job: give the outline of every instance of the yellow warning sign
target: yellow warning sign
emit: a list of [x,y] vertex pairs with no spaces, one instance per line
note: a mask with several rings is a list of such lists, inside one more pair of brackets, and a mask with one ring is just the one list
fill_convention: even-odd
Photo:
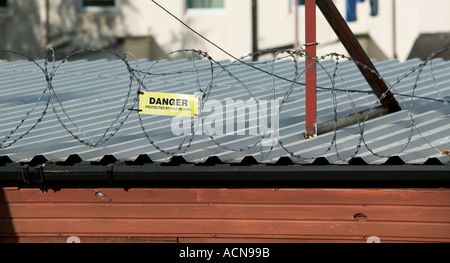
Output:
[[195,95],[191,95],[170,93],[148,92],[141,92],[139,99],[139,110],[140,114],[149,114],[158,115],[194,117],[198,115],[198,97]]

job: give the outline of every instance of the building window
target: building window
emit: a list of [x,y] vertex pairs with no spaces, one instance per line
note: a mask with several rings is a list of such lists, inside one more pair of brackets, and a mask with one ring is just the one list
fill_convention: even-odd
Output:
[[[301,9],[303,10],[305,6],[305,0],[298,0],[298,8],[296,9]],[[296,10],[295,7],[296,0],[290,0],[290,10],[292,11]]]
[[110,11],[114,10],[115,6],[115,0],[82,0],[81,3],[81,9],[85,11]]
[[[300,7],[304,7],[305,5],[305,0],[298,0],[298,5],[299,9]],[[291,10],[294,10],[295,5],[296,1],[297,0],[290,0],[290,4]]]
[[187,0],[187,8],[190,9],[209,8],[224,8],[224,0]]
[[9,5],[9,0],[0,0],[0,8],[3,7],[8,7]]
[[110,7],[115,5],[114,0],[83,0],[83,5],[86,7],[90,6],[103,7]]

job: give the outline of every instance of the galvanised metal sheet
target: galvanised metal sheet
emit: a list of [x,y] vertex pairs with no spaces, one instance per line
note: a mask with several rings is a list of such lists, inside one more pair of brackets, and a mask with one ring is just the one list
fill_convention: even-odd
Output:
[[[175,156],[182,156],[187,162],[200,163],[213,156],[225,163],[238,163],[250,155],[259,163],[275,163],[282,157],[287,157],[295,163],[310,163],[323,156],[330,163],[345,164],[356,158],[370,164],[380,164],[398,156],[404,163],[423,164],[432,158],[444,164],[450,164],[450,156],[444,153],[450,150],[450,111],[448,103],[450,96],[450,62],[437,58],[426,62],[416,59],[400,62],[396,60],[374,61],[380,75],[388,84],[403,110],[341,127],[334,127],[334,121],[364,110],[374,111],[379,104],[353,61],[335,56],[326,57],[317,64],[317,117],[319,127],[327,122],[332,127],[330,131],[310,139],[304,139],[305,115],[304,62],[300,59],[297,64],[289,57],[258,62],[219,61],[191,58],[185,59],[150,61],[96,60],[44,61],[0,61],[0,156],[7,157],[14,162],[29,162],[38,155],[51,162],[65,161],[70,155],[77,155],[84,161],[96,162],[113,155],[118,161],[133,161],[141,155],[148,155],[153,162],[168,162]],[[137,111],[137,90],[186,94],[202,94],[202,118],[189,119],[184,125],[179,118],[164,116],[140,115]],[[279,124],[271,134],[267,123]]]

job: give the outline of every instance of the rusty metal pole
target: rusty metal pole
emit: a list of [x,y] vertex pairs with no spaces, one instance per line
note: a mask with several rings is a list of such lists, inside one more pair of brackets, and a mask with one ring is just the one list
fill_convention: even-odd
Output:
[[[341,42],[354,60],[359,62],[357,65],[359,69],[374,92],[379,99],[381,104],[392,112],[401,110],[401,108],[393,95],[389,90],[385,82],[377,76],[378,72],[373,64],[359,43],[346,22],[334,4],[332,0],[317,0],[316,4],[319,8],[338,37]],[[362,66],[364,65],[377,74],[374,74]]]
[[305,137],[308,138],[315,137],[317,134],[317,107],[316,84],[316,62],[315,64],[316,53],[316,0],[305,0],[305,32],[306,60],[305,64],[306,68],[305,77],[306,82],[305,93],[305,104],[306,126],[306,130]]

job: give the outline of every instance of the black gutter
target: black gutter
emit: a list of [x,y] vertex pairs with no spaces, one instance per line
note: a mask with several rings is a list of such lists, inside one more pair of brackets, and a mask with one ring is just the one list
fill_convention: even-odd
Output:
[[21,187],[39,187],[43,188],[62,187],[183,187],[308,187],[316,186],[325,187],[450,187],[450,166],[446,165],[260,165],[249,165],[245,166],[227,164],[210,166],[189,164],[171,166],[156,164],[134,165],[117,164],[104,166],[98,166],[86,164],[79,164],[71,166],[61,166],[53,164],[48,164],[41,166],[22,166],[18,164],[10,164],[0,167],[0,185],[17,185]]

